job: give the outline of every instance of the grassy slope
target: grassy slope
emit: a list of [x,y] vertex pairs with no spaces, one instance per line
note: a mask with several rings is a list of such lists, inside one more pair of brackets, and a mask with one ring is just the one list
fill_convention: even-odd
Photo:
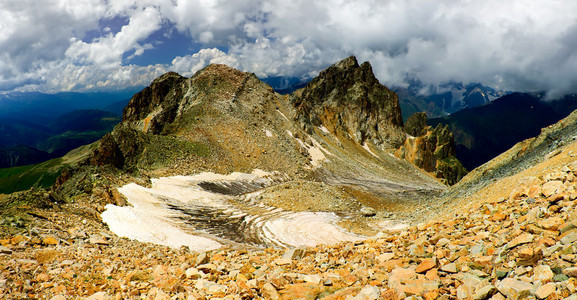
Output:
[[31,165],[10,168],[0,169],[0,194],[8,194],[29,189],[33,187],[38,188],[47,188],[51,186],[64,168],[76,164],[87,156],[90,150],[97,143],[89,145],[83,146],[72,151],[63,157],[50,160],[42,163]]

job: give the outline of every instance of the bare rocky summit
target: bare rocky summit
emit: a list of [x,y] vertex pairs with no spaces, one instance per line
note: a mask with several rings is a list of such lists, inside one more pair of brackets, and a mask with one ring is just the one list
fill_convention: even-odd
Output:
[[352,56],[337,63],[323,71],[304,88],[293,96],[297,113],[297,119],[308,132],[312,132],[311,126],[324,126],[332,133],[338,136],[347,135],[352,136],[357,143],[362,144],[369,141],[377,145],[387,143],[394,147],[401,143],[404,138],[402,131],[403,124],[399,102],[397,95],[384,86],[380,84],[374,75],[370,63],[366,62],[359,66],[355,57]]
[[425,113],[417,113],[408,118],[405,130],[408,135],[403,145],[401,145],[395,154],[400,157],[446,181],[448,185],[453,185],[460,181],[467,173],[467,171],[455,156],[455,147],[454,136],[447,125],[444,126],[440,124],[435,127],[427,126],[427,117]]

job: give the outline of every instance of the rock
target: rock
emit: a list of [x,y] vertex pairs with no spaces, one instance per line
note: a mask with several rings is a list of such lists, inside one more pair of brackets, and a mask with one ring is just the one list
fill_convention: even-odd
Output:
[[[125,158],[118,144],[114,138],[111,133],[106,133],[100,141],[98,147],[92,152],[88,161],[90,165],[98,166],[102,166],[111,165],[117,168],[122,168],[125,162]],[[63,180],[64,179],[59,178],[58,181],[61,185]]]
[[439,269],[442,271],[449,273],[457,273],[457,265],[454,263],[451,263],[444,265]]
[[536,290],[535,295],[538,299],[545,299],[549,297],[550,295],[556,291],[556,284],[551,282],[544,285],[543,285]]
[[547,265],[540,265],[533,268],[533,274],[534,272],[533,280],[536,281],[540,281],[544,283],[550,282],[553,278],[555,274],[552,272],[551,268]]
[[438,240],[436,244],[437,247],[442,247],[450,243],[450,240],[446,238],[442,238]]
[[472,298],[475,300],[482,300],[487,299],[496,293],[497,289],[493,286],[491,285],[487,285],[485,286],[480,288],[476,290]]
[[104,237],[100,236],[91,236],[89,240],[89,243],[93,244],[102,245],[109,245],[109,242]]
[[552,196],[557,193],[561,192],[563,188],[563,182],[559,180],[553,180],[555,181],[550,181],[545,183],[542,187],[541,191],[543,195],[547,198]]
[[368,140],[378,145],[385,143],[397,148],[405,140],[405,135],[402,129],[403,122],[399,103],[397,95],[379,83],[372,70],[370,63],[366,62],[359,66],[355,57],[351,56],[331,66],[323,71],[302,90],[301,97],[295,99],[296,118],[306,131],[310,131],[313,126],[323,125],[328,128],[334,128],[339,134],[352,136],[360,146]]
[[361,215],[364,217],[371,217],[375,216],[377,212],[374,208],[365,206],[363,206],[360,210]]
[[417,274],[414,270],[410,269],[398,268],[396,268],[390,273],[388,283],[389,287],[393,289],[400,290],[402,289],[401,284],[403,284],[407,282],[411,279],[415,278]]
[[506,277],[508,274],[510,270],[503,268],[498,268],[496,269],[495,270],[495,275],[498,279],[502,279]]
[[306,249],[300,248],[290,248],[292,249],[287,249],[284,253],[282,258],[290,260],[298,259],[303,258],[306,252]]
[[577,231],[572,231],[560,239],[560,242],[565,245],[570,244],[576,241],[577,241]]
[[195,289],[201,290],[211,295],[218,294],[225,294],[227,290],[227,286],[225,285],[218,284],[214,282],[204,279],[198,279],[195,285]]
[[209,264],[203,264],[196,267],[196,269],[206,274],[214,274],[218,273],[218,269],[217,269],[216,265],[215,265],[211,263],[207,263]]
[[39,273],[41,274],[36,275],[36,280],[39,282],[45,282],[51,279],[50,278],[46,273]]
[[58,245],[58,239],[53,236],[50,236],[43,238],[42,243],[45,245],[51,246]]
[[453,185],[466,175],[467,171],[455,156],[455,147],[453,134],[447,125],[438,124],[436,128],[426,127],[426,133],[422,136],[406,138],[405,142],[395,153],[399,158],[407,160],[418,167],[433,173],[436,177],[446,179],[449,185]]
[[356,296],[351,299],[360,300],[374,300],[379,299],[380,293],[380,292],[379,288],[374,286],[369,285],[365,285],[361,290]]
[[577,267],[573,267],[569,268],[565,268],[562,272],[563,274],[568,276],[571,277],[577,277]]
[[13,251],[9,248],[4,246],[0,246],[0,254],[12,254]]
[[196,268],[195,268],[191,267],[193,268],[188,268],[185,273],[186,277],[194,280],[198,279],[202,277],[202,273]]
[[422,136],[426,134],[427,122],[428,118],[426,112],[417,112],[410,116],[406,121],[404,125],[404,129],[406,133],[414,137]]
[[302,276],[302,280],[307,283],[320,284],[321,280],[322,279],[320,275],[312,274],[310,275],[306,275]]
[[506,300],[506,299],[502,294],[498,293],[494,294],[490,299],[491,300]]
[[207,252],[202,252],[197,256],[195,264],[196,266],[209,263],[210,262],[210,258]]
[[463,283],[458,286],[457,291],[457,299],[469,299],[474,296],[476,290],[479,286],[481,284],[482,280],[476,276],[469,273],[459,274],[459,280]]
[[395,257],[393,253],[384,253],[379,255],[376,258],[379,263],[383,263],[388,261]]
[[279,291],[282,299],[315,299],[319,293],[319,289],[317,285],[306,283],[298,283],[296,284],[292,284],[286,285],[284,289]]
[[92,295],[85,299],[88,300],[108,300],[113,298],[110,296],[105,292],[98,292]]
[[61,295],[57,295],[49,299],[52,300],[67,300],[67,298],[65,296]]
[[560,226],[559,230],[560,234],[563,234],[569,231],[577,229],[577,220],[570,222],[564,224]]
[[273,285],[267,282],[268,283],[265,283],[261,290],[262,296],[263,297],[266,299],[276,300],[280,299],[280,295]]
[[523,299],[527,297],[531,294],[531,290],[533,289],[533,285],[529,283],[519,280],[511,278],[506,278],[499,282],[498,282],[496,286],[499,292],[506,296],[509,299]]
[[537,248],[536,250],[531,247],[523,247],[516,253],[518,254],[517,265],[521,266],[534,265],[540,260],[543,258],[543,253],[541,249]]
[[280,266],[286,265],[290,265],[292,262],[292,260],[290,259],[282,258],[278,258],[280,259],[276,259],[275,258],[274,263]]
[[489,269],[492,265],[493,256],[482,256],[474,259],[472,263],[470,265],[471,268],[480,269],[480,270]]
[[21,235],[17,235],[12,238],[11,237],[10,243],[13,245],[19,245],[21,243],[25,242],[29,240],[30,239]]
[[557,274],[553,277],[553,281],[556,282],[562,282],[570,279],[569,278],[567,275],[563,274]]
[[533,241],[534,237],[532,234],[526,233],[522,233],[522,234],[516,237],[508,243],[507,242],[506,249],[510,249],[518,246],[523,244],[530,243]]
[[429,270],[435,267],[436,267],[436,260],[432,259],[424,259],[417,267],[415,271],[415,272],[420,273],[424,273]]
[[540,220],[537,223],[538,226],[544,229],[549,230],[558,230],[560,226],[562,226],[565,222],[562,218],[558,217],[551,217],[546,219]]
[[439,289],[439,282],[431,281],[423,279],[417,278],[415,279],[410,279],[405,282],[404,286],[402,286],[402,290],[407,296],[416,295],[420,295],[432,291]]

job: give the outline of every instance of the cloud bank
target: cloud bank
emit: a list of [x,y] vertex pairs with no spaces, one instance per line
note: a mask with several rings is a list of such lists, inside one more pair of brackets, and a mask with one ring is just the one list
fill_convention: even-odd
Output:
[[[355,1],[333,0],[267,0],[75,0],[5,0],[0,3],[0,91],[17,90],[51,91],[120,88],[129,85],[145,85],[161,73],[171,70],[189,76],[209,63],[223,63],[262,76],[313,76],[327,66],[350,55],[356,55],[361,61],[370,61],[377,76],[383,84],[403,86],[409,77],[434,85],[450,81],[479,82],[501,89],[524,91],[546,91],[556,95],[577,91],[577,2],[570,0],[491,0],[479,1],[457,0],[363,0]],[[150,37],[163,28],[169,28],[189,36],[191,44],[202,45],[187,55],[175,57],[170,64],[130,65],[130,59],[160,45],[149,41]],[[115,20],[127,20],[117,28],[106,25]]]

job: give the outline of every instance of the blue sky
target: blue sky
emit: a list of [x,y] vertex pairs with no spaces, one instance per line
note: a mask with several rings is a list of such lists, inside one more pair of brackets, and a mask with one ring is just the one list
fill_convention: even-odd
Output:
[[148,85],[154,78],[170,70],[189,77],[209,63],[221,63],[265,77],[270,76],[311,77],[331,64],[350,55],[356,55],[360,61],[370,61],[379,80],[387,86],[405,85],[408,78],[414,78],[435,86],[449,81],[478,82],[500,89],[523,91],[546,91],[555,95],[577,91],[577,2],[572,0],[360,0],[356,1],[334,0],[102,0],[1,0],[0,5],[0,92],[21,91],[36,91],[47,92],[109,90]]

